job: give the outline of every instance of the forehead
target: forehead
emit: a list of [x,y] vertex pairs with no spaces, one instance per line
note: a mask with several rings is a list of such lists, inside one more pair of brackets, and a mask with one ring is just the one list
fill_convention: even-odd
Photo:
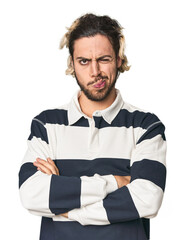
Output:
[[111,43],[107,37],[100,34],[97,34],[97,35],[90,37],[83,37],[79,39],[75,40],[74,45],[74,56],[76,57],[80,55],[85,57],[92,56],[106,55],[106,54],[114,56],[114,51]]

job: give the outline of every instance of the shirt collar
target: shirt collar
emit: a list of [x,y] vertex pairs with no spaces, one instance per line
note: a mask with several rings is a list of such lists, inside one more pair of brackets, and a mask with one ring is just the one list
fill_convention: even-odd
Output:
[[[122,107],[124,103],[119,89],[115,88],[116,92],[116,97],[114,101],[110,106],[105,109],[101,110],[96,110],[93,114],[93,116],[101,116],[103,117],[105,121],[106,121],[110,124],[116,116]],[[81,91],[80,89],[76,91],[71,100],[68,106],[68,117],[69,125],[71,125],[75,123],[77,121],[83,116],[86,118],[90,118],[88,116],[81,111],[80,105],[78,99],[81,93]],[[96,114],[97,111],[100,114],[98,115]]]

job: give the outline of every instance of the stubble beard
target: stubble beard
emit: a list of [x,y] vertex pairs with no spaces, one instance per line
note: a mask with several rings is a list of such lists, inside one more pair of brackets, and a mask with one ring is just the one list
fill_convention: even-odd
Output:
[[[105,88],[99,89],[97,90],[97,94],[92,94],[92,90],[91,92],[88,88],[83,87],[85,86],[81,84],[76,75],[76,72],[75,75],[76,81],[79,86],[81,90],[85,95],[87,98],[93,101],[101,101],[107,98],[111,92],[114,88],[118,78],[118,69],[115,77],[115,78],[111,84],[107,86],[106,84]],[[106,78],[104,77],[105,81],[106,79],[108,80],[106,76]]]

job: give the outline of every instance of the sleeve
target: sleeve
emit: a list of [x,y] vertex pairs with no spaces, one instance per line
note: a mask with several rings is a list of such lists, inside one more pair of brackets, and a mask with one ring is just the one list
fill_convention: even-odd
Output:
[[102,199],[111,192],[115,191],[118,187],[116,180],[112,174],[100,176],[98,173],[93,176],[83,176],[79,177],[71,176],[67,176],[47,175],[38,170],[33,164],[37,157],[39,157],[45,160],[49,157],[52,157],[45,123],[43,120],[42,113],[33,119],[31,123],[31,132],[27,141],[28,147],[23,159],[19,172],[19,192],[22,205],[26,209],[33,214],[41,216],[50,217],[67,212],[72,209],[82,207],[86,205],[91,204]]
[[165,131],[165,127],[161,121],[153,114],[148,115],[141,123],[142,127],[139,128],[139,134],[136,140],[136,146],[133,151],[130,163],[130,168],[131,180],[129,184],[118,189],[111,193],[102,200],[78,209],[71,210],[68,214],[69,219],[77,221],[83,225],[107,225],[112,223],[128,221],[134,220],[140,218],[151,218],[156,216],[161,205],[165,188],[166,176],[166,141],[164,131]]

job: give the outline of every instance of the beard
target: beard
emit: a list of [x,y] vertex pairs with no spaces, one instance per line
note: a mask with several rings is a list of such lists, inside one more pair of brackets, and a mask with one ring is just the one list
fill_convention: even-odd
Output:
[[[97,94],[93,94],[92,91],[87,88],[83,85],[81,84],[76,75],[76,72],[75,75],[76,81],[79,86],[81,90],[85,95],[87,98],[93,101],[101,101],[107,98],[111,92],[114,88],[119,75],[118,69],[115,77],[112,83],[109,83],[111,84],[107,86],[107,83],[105,87],[106,88],[104,88],[97,90]],[[109,79],[105,76],[100,76],[102,75],[98,76],[101,77],[103,79]]]

